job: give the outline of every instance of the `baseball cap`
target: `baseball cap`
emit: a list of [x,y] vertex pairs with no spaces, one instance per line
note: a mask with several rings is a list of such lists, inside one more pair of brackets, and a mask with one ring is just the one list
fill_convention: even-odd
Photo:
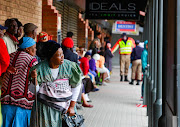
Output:
[[141,41],[137,40],[136,39],[135,44],[139,44],[140,42]]
[[9,28],[1,25],[0,24],[0,29],[3,30],[5,30]]
[[38,28],[37,26],[32,23],[28,23],[24,25],[24,31],[25,33],[29,33]]

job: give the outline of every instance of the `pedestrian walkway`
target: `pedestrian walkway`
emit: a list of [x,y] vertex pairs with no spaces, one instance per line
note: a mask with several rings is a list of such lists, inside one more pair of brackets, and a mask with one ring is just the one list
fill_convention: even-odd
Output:
[[140,96],[141,86],[135,86],[137,85],[132,86],[127,83],[124,82],[120,83],[119,70],[119,68],[115,67],[117,68],[113,68],[113,73],[111,77],[111,82],[107,84],[109,85],[107,86],[100,86],[100,91],[96,92],[90,93],[89,98],[93,101],[90,103],[94,105],[94,107],[92,108],[83,108],[83,110],[78,110],[78,114],[83,114],[85,118],[85,127],[147,127],[148,125],[148,119],[146,115],[146,108],[142,108],[136,107],[136,104],[143,104],[140,100]]

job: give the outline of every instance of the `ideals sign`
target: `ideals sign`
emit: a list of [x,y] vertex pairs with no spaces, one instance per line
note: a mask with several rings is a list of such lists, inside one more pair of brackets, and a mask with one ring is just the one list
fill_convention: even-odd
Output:
[[139,15],[139,11],[138,2],[136,2],[141,0],[86,0],[86,16],[85,14],[86,19],[138,19]]

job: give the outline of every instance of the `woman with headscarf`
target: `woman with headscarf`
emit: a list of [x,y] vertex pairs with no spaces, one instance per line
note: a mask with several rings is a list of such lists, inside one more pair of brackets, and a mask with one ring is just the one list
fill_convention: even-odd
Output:
[[[81,81],[81,71],[77,64],[68,60],[64,59],[63,51],[59,44],[54,41],[50,41],[46,42],[45,41],[44,50],[46,50],[46,60],[43,61],[34,68],[31,70],[36,69],[37,75],[37,80],[39,87],[37,107],[38,105],[38,123],[35,124],[34,116],[32,116],[31,121],[31,127],[36,126],[36,124],[40,125],[37,127],[62,127],[62,115],[68,111],[70,116],[73,116],[75,112],[74,111],[74,107],[80,91],[81,85],[79,85]],[[36,112],[34,108],[33,107],[33,112]]]
[[[8,72],[5,73],[3,77],[3,81],[1,90],[2,90],[1,98],[2,110],[3,119],[3,123],[2,127],[27,127],[30,125],[30,121],[31,111],[35,97],[33,92],[30,91],[29,86],[31,84],[29,80],[28,79],[30,68],[37,64],[37,61],[35,57],[36,53],[36,43],[32,38],[28,37],[23,37],[20,41],[19,50],[15,52],[10,55],[10,66],[11,66],[15,67],[18,71],[18,73],[16,74],[11,74]],[[32,77],[34,77],[33,74]]]

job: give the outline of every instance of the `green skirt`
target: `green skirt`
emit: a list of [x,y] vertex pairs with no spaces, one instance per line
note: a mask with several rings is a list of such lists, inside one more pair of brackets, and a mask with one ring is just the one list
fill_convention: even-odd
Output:
[[[46,105],[39,102],[38,103],[38,123],[39,127],[62,127],[62,114],[61,112],[50,107]],[[32,110],[31,119],[30,127],[36,127],[36,114],[35,105],[34,105]]]

